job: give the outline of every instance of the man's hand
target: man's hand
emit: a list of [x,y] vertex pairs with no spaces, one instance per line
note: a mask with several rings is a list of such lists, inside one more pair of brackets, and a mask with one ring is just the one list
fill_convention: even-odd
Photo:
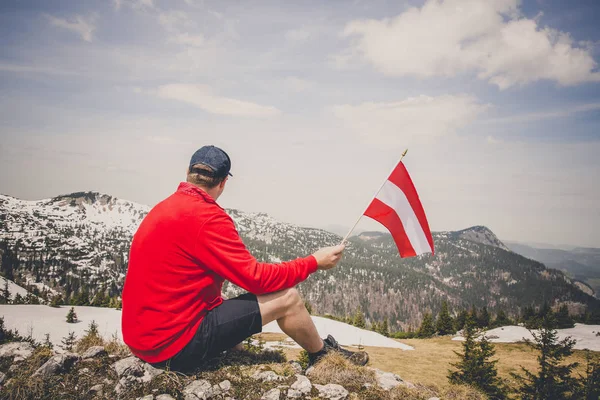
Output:
[[336,245],[338,246],[325,247],[318,250],[313,255],[316,259],[318,264],[318,268],[322,270],[327,270],[335,267],[341,258],[343,250],[345,249],[345,245]]

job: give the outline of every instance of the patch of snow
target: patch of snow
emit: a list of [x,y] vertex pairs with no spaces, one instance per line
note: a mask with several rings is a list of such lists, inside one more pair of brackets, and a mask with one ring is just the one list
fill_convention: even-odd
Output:
[[[600,325],[587,325],[577,323],[574,328],[564,329],[557,329],[558,339],[561,340],[569,336],[576,340],[575,349],[588,349],[594,351],[600,351],[600,340],[595,334],[600,331]],[[526,339],[533,340],[533,337],[527,328],[519,326],[505,326],[486,331],[485,335],[489,337],[495,337],[490,342],[501,343],[513,343],[523,341]],[[457,336],[451,340],[464,341],[463,336]]]
[[[97,323],[99,332],[105,339],[110,339],[115,333],[120,341],[122,340],[121,327],[121,311],[116,309],[82,306],[74,306],[79,322],[72,324],[66,322],[66,316],[71,306],[63,306],[59,308],[54,308],[44,305],[2,305],[0,309],[0,315],[4,316],[5,326],[9,329],[17,329],[21,335],[26,336],[32,331],[32,337],[38,341],[43,341],[46,333],[50,333],[50,340],[56,346],[60,345],[62,338],[67,336],[72,330],[81,339],[93,319]],[[412,347],[396,341],[374,332],[365,330],[340,322],[321,317],[312,316],[313,320],[319,333],[323,337],[332,334],[341,345],[350,346],[368,346],[394,348],[399,348],[405,350],[413,350]],[[275,321],[263,326],[263,332],[283,333]],[[295,347],[287,338],[284,342],[284,347]],[[276,347],[282,344],[278,340],[265,347]]]
[[[339,344],[347,346],[370,346],[375,347],[398,348],[404,350],[414,350],[414,348],[405,344],[401,343],[375,332],[362,329],[337,321],[322,317],[313,316],[312,319],[320,336],[324,338],[330,333],[337,340]],[[263,332],[278,333],[283,333],[275,320],[263,327]]]

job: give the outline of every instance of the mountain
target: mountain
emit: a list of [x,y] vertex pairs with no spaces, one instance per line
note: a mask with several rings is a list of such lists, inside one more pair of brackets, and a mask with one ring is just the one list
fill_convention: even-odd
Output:
[[[479,226],[456,232],[434,232],[436,254],[401,260],[390,234],[364,233],[351,239],[340,265],[332,270],[314,274],[299,287],[316,313],[346,316],[360,308],[369,322],[388,318],[392,328],[416,327],[425,312],[438,313],[444,299],[455,309],[485,306],[515,314],[528,305],[541,306],[545,301],[552,304],[567,303],[580,311],[588,307],[600,307],[599,301],[581,291],[561,272],[547,269],[544,265],[507,250],[503,243],[487,228]],[[81,305],[89,304],[96,293],[102,293],[102,298],[119,296],[125,276],[130,241],[138,225],[148,211],[149,207],[93,192],[81,192],[38,201],[25,201],[0,195],[0,252],[2,256],[1,273],[36,294],[47,298],[57,292]],[[244,241],[254,255],[261,261],[276,262],[310,254],[320,247],[339,243],[342,237],[319,229],[305,228],[275,220],[266,214],[227,210],[234,220]],[[224,288],[229,295],[239,293],[240,289],[230,285]]]
[[561,270],[574,279],[583,282],[593,290],[597,295],[600,294],[600,248],[588,248],[578,247],[568,250],[552,248],[542,248],[516,242],[509,242],[508,247],[513,251],[524,256],[538,261],[543,263],[549,267]]

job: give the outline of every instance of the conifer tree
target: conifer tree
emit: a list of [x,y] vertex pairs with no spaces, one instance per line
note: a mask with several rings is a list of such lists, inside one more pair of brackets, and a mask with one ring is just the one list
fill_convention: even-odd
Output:
[[92,336],[99,337],[98,324],[94,321],[96,320],[92,320],[89,325],[87,330],[85,332],[86,336]]
[[376,322],[378,321],[374,321],[371,325],[371,330],[375,332],[380,333],[380,327],[378,323]]
[[538,358],[539,368],[537,375],[522,367],[523,375],[511,373],[518,383],[517,393],[520,399],[527,400],[568,399],[575,399],[580,389],[578,381],[571,376],[573,370],[579,363],[564,364],[563,360],[572,354],[576,341],[570,337],[559,341],[557,332],[554,328],[556,323],[552,313],[547,313],[541,323],[541,328],[539,332],[530,331],[535,341],[526,341],[528,345],[539,352]]
[[485,308],[485,305],[482,309],[477,321],[478,323],[478,327],[481,328],[486,328],[490,326],[490,316],[486,306]]
[[[470,314],[466,320],[463,329],[464,342],[463,343],[463,354],[456,352],[454,353],[461,358],[459,362],[451,364],[457,370],[453,371],[449,371],[448,380],[454,384],[464,384],[474,386],[483,392],[492,400],[500,400],[506,398],[506,388],[501,380],[498,376],[496,366],[497,360],[490,360],[495,354],[494,346],[485,336],[480,334],[477,330],[477,324]],[[476,340],[481,336],[479,342]]]
[[458,314],[455,320],[455,325],[454,327],[455,331],[459,331],[463,329],[466,320],[469,314],[467,310],[461,310]]
[[586,353],[586,375],[580,377],[581,389],[576,398],[579,398],[587,400],[596,400],[600,399],[600,359],[596,358],[593,358],[589,350]]
[[55,308],[59,308],[62,303],[63,303],[63,299],[61,295],[59,294],[58,294],[54,296],[53,297],[51,301],[50,306]]
[[9,304],[11,295],[9,289],[8,280],[5,279],[4,283],[4,287],[0,293],[0,304]]
[[559,329],[571,328],[574,327],[574,322],[572,318],[570,317],[567,305],[565,304],[560,307],[558,311],[555,315],[556,321],[556,328]]
[[364,315],[360,309],[357,309],[354,316],[353,321],[353,325],[359,328],[366,328],[366,324],[365,322]]
[[388,338],[390,335],[388,324],[388,320],[386,317],[386,320],[385,318],[380,326],[380,333]]
[[508,318],[504,310],[500,309],[497,313],[496,317],[492,325],[494,327],[498,327],[510,325],[512,321]]
[[24,304],[25,301],[21,295],[22,294],[17,293],[15,296],[15,298],[13,300],[13,304]]
[[425,313],[420,327],[418,333],[418,337],[423,338],[428,338],[432,337],[435,333],[435,329],[433,321],[432,314],[430,313]]
[[72,351],[74,346],[76,342],[76,336],[74,332],[70,330],[68,334],[65,338],[64,336],[61,341],[62,345],[60,346],[63,350],[68,351]]
[[45,339],[42,345],[45,347],[50,348],[48,349],[53,349],[54,346],[50,340],[50,334],[48,333],[45,334]]
[[436,330],[439,335],[446,335],[454,333],[454,322],[452,318],[449,313],[447,301],[443,301],[441,310],[436,323]]
[[74,307],[71,307],[67,315],[66,320],[67,323],[75,323],[77,320],[77,315],[74,310]]

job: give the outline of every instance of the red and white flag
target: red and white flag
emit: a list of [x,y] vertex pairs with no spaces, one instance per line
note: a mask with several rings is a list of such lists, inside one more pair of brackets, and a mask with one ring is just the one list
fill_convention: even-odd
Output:
[[400,161],[371,203],[363,214],[379,222],[389,230],[398,248],[401,257],[411,257],[426,253],[434,253],[434,246],[432,237],[425,213],[414,185],[403,163]]

